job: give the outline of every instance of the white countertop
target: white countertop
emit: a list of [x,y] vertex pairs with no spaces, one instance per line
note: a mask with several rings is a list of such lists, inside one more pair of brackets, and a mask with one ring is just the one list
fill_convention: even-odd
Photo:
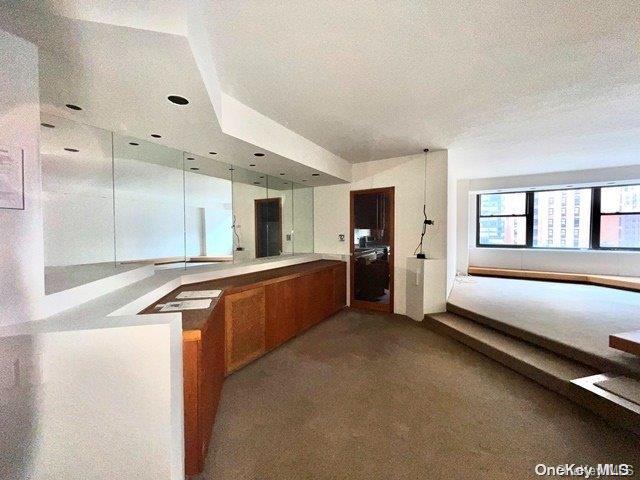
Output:
[[181,268],[156,270],[153,274],[138,281],[44,319],[17,325],[11,325],[0,328],[0,336],[31,334],[58,331],[122,327],[127,326],[166,323],[182,315],[178,312],[174,314],[160,314],[138,315],[140,311],[176,288],[182,285],[288,266],[318,260],[325,258],[322,254],[302,254],[267,258],[232,264],[228,263],[200,266],[191,266],[187,269]]

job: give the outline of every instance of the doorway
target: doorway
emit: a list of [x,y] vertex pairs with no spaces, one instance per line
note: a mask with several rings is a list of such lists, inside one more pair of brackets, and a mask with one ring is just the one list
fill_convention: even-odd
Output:
[[394,208],[394,187],[353,191],[350,192],[350,258],[351,307],[393,313],[394,289],[394,223],[395,219]]
[[278,255],[282,254],[282,209],[281,198],[270,198],[268,199],[255,199],[255,236],[256,258],[266,257]]

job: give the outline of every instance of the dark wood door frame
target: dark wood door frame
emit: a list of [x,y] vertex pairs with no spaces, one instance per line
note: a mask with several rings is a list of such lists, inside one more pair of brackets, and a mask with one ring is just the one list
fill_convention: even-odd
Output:
[[254,216],[255,220],[254,229],[256,258],[258,258],[258,253],[260,250],[261,244],[259,224],[260,224],[258,212],[259,206],[261,203],[278,202],[278,246],[279,254],[282,253],[282,198],[278,197],[272,197],[274,198],[258,199],[254,199]]
[[[395,247],[394,230],[395,232],[395,187],[385,187],[361,190],[352,190],[350,193],[350,265],[350,306],[354,308],[387,312],[393,313],[394,309],[394,269]],[[355,222],[354,209],[355,197],[359,194],[372,194],[375,193],[384,193],[388,195],[389,201],[389,242],[390,246],[389,263],[389,270],[390,274],[389,283],[389,303],[385,304],[360,300],[355,300],[355,255],[354,234]]]

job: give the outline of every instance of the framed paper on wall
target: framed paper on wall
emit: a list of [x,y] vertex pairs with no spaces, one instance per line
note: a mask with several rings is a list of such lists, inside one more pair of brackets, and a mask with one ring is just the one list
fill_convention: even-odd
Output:
[[24,210],[25,206],[24,197],[24,157],[22,148],[4,146],[0,145],[0,209],[11,209]]

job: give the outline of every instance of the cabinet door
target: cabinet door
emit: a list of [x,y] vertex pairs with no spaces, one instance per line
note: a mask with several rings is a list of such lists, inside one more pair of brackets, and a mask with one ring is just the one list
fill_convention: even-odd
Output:
[[264,286],[229,295],[225,297],[225,331],[226,343],[225,354],[227,375],[265,353],[265,291]]
[[327,268],[314,274],[316,278],[315,283],[316,307],[319,311],[315,324],[329,317],[334,312],[334,277],[333,268]]
[[333,269],[333,286],[334,284],[333,312],[336,312],[343,308],[346,304],[347,286],[346,263],[345,264],[339,265]]
[[295,309],[295,318],[298,332],[304,330],[316,323],[317,310],[315,309],[314,292],[314,274],[307,274],[295,279],[295,294],[296,298]]
[[266,311],[265,340],[267,350],[270,350],[285,342],[297,334],[298,328],[296,323],[295,308],[295,279],[288,280],[271,284],[265,287]]

